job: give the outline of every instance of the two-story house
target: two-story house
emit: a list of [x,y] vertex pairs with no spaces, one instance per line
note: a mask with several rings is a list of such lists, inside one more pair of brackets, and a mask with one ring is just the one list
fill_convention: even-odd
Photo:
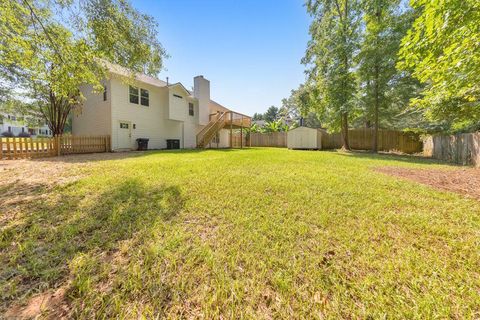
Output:
[[26,133],[30,134],[32,136],[42,135],[43,136],[51,136],[52,133],[48,126],[45,124],[41,126],[37,127],[28,126],[23,120],[22,116],[16,114],[10,113],[0,113],[0,136],[4,133],[8,133],[14,136],[18,136],[19,134]]
[[232,146],[233,131],[250,126],[250,117],[234,112],[210,99],[210,82],[202,76],[195,77],[193,91],[188,90],[183,84],[179,83],[170,84],[164,81],[142,74],[137,74],[132,77],[129,71],[119,66],[108,64],[109,76],[104,82],[104,90],[100,93],[93,92],[92,86],[83,86],[81,90],[86,99],[82,107],[74,112],[72,124],[72,134],[77,135],[110,135],[112,150],[126,150],[137,149],[137,139],[142,138],[149,139],[148,149],[162,149],[167,148],[167,140],[173,140],[179,148],[215,147],[224,148]]

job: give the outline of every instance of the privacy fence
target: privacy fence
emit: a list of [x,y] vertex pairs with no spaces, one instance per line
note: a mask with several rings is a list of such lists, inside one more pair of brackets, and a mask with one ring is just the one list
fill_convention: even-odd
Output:
[[287,147],[287,132],[273,132],[271,133],[251,133],[250,137],[251,141],[251,147]]
[[463,165],[469,165],[480,166],[480,132],[473,133],[450,135],[451,136],[443,135],[436,135],[427,137],[424,141],[424,155],[433,158]]
[[231,143],[232,143],[231,147],[233,148],[248,147],[250,146],[250,142],[247,134],[239,135],[241,134],[233,134],[232,137]]
[[111,143],[110,136],[60,136],[49,138],[22,138],[18,137],[10,138],[0,138],[0,159],[11,159],[32,158],[56,156],[71,154],[106,152],[111,151]]
[[[422,152],[423,144],[418,134],[391,130],[378,130],[378,151],[397,151],[409,154]],[[366,128],[364,129],[355,129],[349,130],[348,135],[350,148],[356,150],[369,150],[373,149],[374,130]],[[336,149],[342,147],[342,138],[340,133],[329,134],[325,132],[322,135],[322,149]]]
[[[379,130],[378,141],[378,151],[398,151],[406,153],[417,153],[422,152],[423,144],[418,134],[389,130]],[[251,147],[287,147],[287,132],[275,132],[271,133],[251,133]],[[373,147],[373,129],[353,129],[348,131],[349,136],[350,148],[358,150],[371,150]],[[322,149],[337,149],[342,147],[341,133],[328,134],[325,130],[322,130]]]

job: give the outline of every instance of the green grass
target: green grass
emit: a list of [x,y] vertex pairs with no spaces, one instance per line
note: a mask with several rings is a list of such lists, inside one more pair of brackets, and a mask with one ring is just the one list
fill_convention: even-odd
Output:
[[44,201],[23,206],[16,219],[0,226],[0,305],[4,308],[15,301],[25,301],[34,293],[61,286],[68,286],[67,298],[75,318],[134,318],[138,316],[178,318],[388,318],[480,318],[480,202],[374,172],[371,168],[390,165],[421,168],[444,167],[433,162],[407,157],[383,156],[275,149],[250,149],[231,151],[151,152],[137,157],[95,163],[81,180],[47,191],[40,189],[36,192],[45,194]]

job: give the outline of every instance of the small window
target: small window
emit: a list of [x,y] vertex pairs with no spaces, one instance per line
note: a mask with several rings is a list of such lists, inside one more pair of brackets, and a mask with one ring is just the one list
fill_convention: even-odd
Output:
[[11,120],[13,121],[16,121],[16,116],[11,116]]
[[193,103],[189,103],[189,114],[190,116],[194,116],[194,105]]
[[105,84],[103,87],[104,91],[103,89],[103,101],[107,101],[107,87]]
[[149,91],[145,89],[141,89],[141,105],[145,106],[149,106]]
[[129,86],[129,99],[130,103],[139,104],[139,91],[137,87]]
[[179,95],[175,94],[172,95],[177,98],[183,99],[183,97]]
[[129,128],[129,124],[127,123],[120,123],[120,128],[123,129],[128,129]]

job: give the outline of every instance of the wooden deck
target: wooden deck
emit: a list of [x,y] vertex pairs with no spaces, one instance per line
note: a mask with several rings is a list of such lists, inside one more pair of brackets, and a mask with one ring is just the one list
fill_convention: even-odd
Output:
[[243,114],[232,111],[228,111],[224,112],[220,112],[210,115],[209,119],[209,123],[197,134],[197,148],[205,148],[210,142],[213,138],[221,129],[225,129],[230,130],[230,147],[235,146],[233,139],[233,130],[237,130],[240,129],[240,148],[244,148],[243,137],[243,129],[251,127],[251,117],[247,116]]

